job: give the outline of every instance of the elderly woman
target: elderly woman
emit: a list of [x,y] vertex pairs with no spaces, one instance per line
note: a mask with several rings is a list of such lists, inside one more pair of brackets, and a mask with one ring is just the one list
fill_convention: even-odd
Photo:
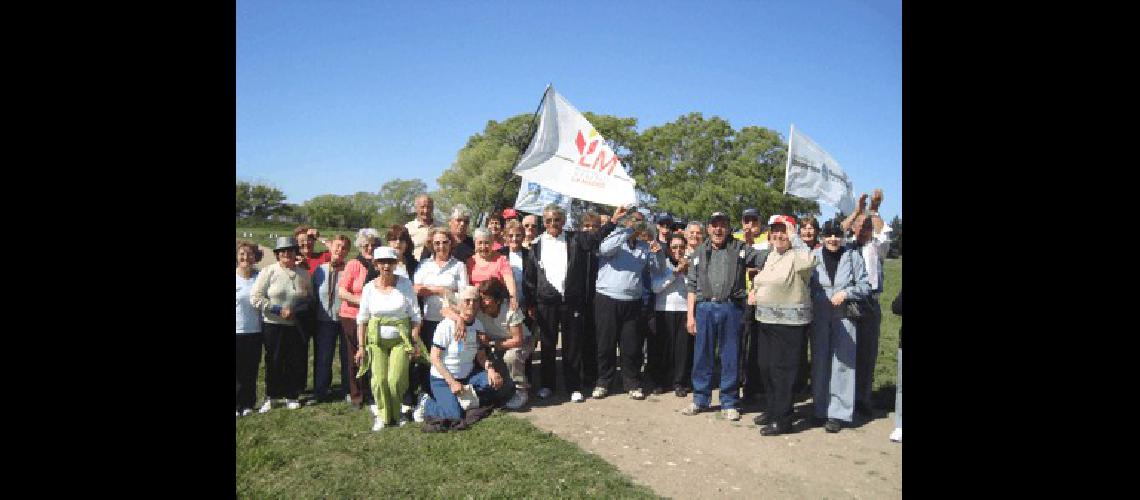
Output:
[[527,392],[529,385],[526,374],[527,361],[535,348],[535,341],[524,321],[524,316],[520,310],[508,308],[507,301],[509,294],[508,289],[500,279],[492,277],[482,282],[476,287],[480,300],[476,313],[476,317],[483,327],[486,335],[480,336],[480,343],[494,348],[494,357],[504,364],[517,391],[504,406],[511,409],[521,408],[527,401]]
[[504,218],[498,211],[490,214],[485,224],[487,229],[490,233],[493,241],[492,250],[497,251],[506,244],[503,233]]
[[[326,243],[332,260],[318,265],[311,273],[312,287],[317,299],[316,316],[317,321],[314,339],[315,346],[313,359],[314,387],[313,402],[326,402],[329,398],[329,392],[332,379],[332,365],[338,339],[342,329],[339,316],[342,301],[338,294],[338,282],[343,277],[346,264],[345,260],[350,242],[347,236],[337,235]],[[342,386],[348,388],[350,373],[350,361],[342,339],[340,353]]]
[[299,397],[304,385],[305,351],[304,339],[296,324],[296,314],[309,306],[312,295],[309,273],[297,266],[296,256],[299,247],[294,237],[279,237],[274,251],[276,262],[260,272],[254,283],[250,301],[253,307],[262,313],[265,348],[266,376],[266,400],[258,412],[265,413],[271,410],[273,399],[285,399],[287,409],[300,408]]
[[493,250],[493,238],[489,230],[485,228],[479,228],[474,231],[473,235],[475,243],[476,253],[469,258],[466,263],[470,284],[475,286],[492,277],[501,279],[506,285],[510,293],[510,307],[513,311],[518,309],[517,292],[519,288],[509,261],[507,257]]
[[478,332],[483,328],[476,318],[478,293],[474,287],[466,287],[459,294],[458,314],[461,320],[443,319],[436,328],[432,339],[430,380],[431,396],[423,394],[413,416],[418,423],[426,418],[455,421],[463,418],[464,412],[457,397],[467,386],[482,400],[489,400],[494,392],[504,385],[505,379],[494,367],[491,361],[479,347]]
[[[379,244],[379,232],[372,228],[363,228],[358,231],[355,241],[355,245],[359,252],[358,256],[347,263],[337,285],[338,294],[341,299],[339,314],[343,337],[342,344],[343,356],[355,360],[359,348],[356,323],[361,297],[365,284],[373,279],[373,251]],[[360,380],[355,376],[358,369],[355,365],[341,368],[350,372],[347,401],[359,410],[369,400],[374,400],[369,390],[367,379]]]
[[413,254],[414,244],[406,227],[402,225],[392,225],[386,236],[388,246],[395,249],[400,258],[394,273],[411,280],[414,276],[418,261]]
[[[463,286],[468,286],[468,277],[466,265],[451,256],[452,240],[447,230],[440,228],[433,228],[430,233],[427,241],[430,246],[430,257],[420,262],[415,274],[413,282],[414,290],[418,297],[423,298],[423,325],[420,331],[421,342],[426,346],[431,342],[436,327],[444,318],[442,311],[446,302]],[[429,366],[413,365],[410,391],[430,392],[429,377]]]
[[759,374],[767,397],[767,411],[755,421],[762,426],[761,435],[775,435],[790,432],[793,413],[793,389],[800,362],[800,351],[805,340],[807,326],[812,321],[812,310],[810,281],[815,262],[813,254],[804,247],[793,249],[792,244],[797,238],[790,218],[777,219],[770,224],[767,236],[769,250],[762,267],[753,278],[749,302],[755,305],[755,317],[758,328],[758,354],[767,358],[761,364],[769,368]]
[[649,339],[650,356],[657,359],[651,365],[659,368],[650,373],[658,387],[672,387],[677,397],[687,397],[691,378],[693,338],[686,330],[687,296],[685,277],[689,263],[685,255],[687,244],[685,236],[674,232],[668,239],[667,264],[659,267],[652,277],[651,287],[655,295],[654,319],[656,326],[653,338]]
[[398,409],[408,384],[408,359],[421,356],[423,352],[422,344],[418,342],[421,319],[417,301],[411,281],[394,273],[400,258],[395,249],[388,247],[381,247],[374,250],[374,261],[380,275],[365,287],[362,294],[357,319],[357,338],[359,345],[366,346],[355,354],[356,362],[362,367],[360,372],[371,371],[372,377],[371,389],[378,405],[372,430],[377,432],[398,419],[398,425],[403,426],[408,422]]
[[256,244],[248,241],[239,241],[237,245],[236,288],[236,321],[237,327],[235,341],[236,363],[236,416],[246,416],[252,413],[256,395],[256,384],[263,341],[261,313],[253,307],[250,298],[258,273],[254,265],[262,259],[262,253]]
[[844,231],[838,221],[830,221],[822,228],[823,246],[815,250],[815,270],[811,276],[812,313],[812,387],[814,406],[814,415],[818,421],[826,418],[825,431],[832,433],[839,432],[844,422],[851,422],[855,400],[856,324],[846,314],[845,301],[866,299],[871,290],[861,254],[843,245],[842,239]]

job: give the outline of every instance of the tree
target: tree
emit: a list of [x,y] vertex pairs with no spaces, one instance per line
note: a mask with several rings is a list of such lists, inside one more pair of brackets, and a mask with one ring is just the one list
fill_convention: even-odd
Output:
[[630,158],[632,174],[641,189],[656,198],[658,209],[691,218],[704,218],[715,211],[725,211],[735,220],[744,209],[753,207],[765,214],[782,213],[800,215],[819,212],[817,203],[782,194],[786,152],[786,146],[777,133],[767,128],[750,126],[736,132],[728,122],[718,117],[706,119],[699,113],[689,113],[670,123],[646,129],[636,140]]
[[381,186],[377,200],[379,209],[394,208],[393,213],[406,215],[414,213],[414,201],[416,196],[427,191],[427,185],[420,179],[396,179],[386,182]]
[[237,217],[251,217],[261,219],[265,219],[272,215],[284,215],[286,195],[281,191],[270,185],[262,183],[251,183],[239,180],[236,184],[236,207]]
[[891,239],[888,256],[893,257],[902,257],[902,219],[897,215],[890,221],[891,233]]
[[359,221],[359,216],[353,206],[351,196],[342,196],[330,194],[317,196],[304,202],[302,209],[309,223],[316,226],[333,227],[354,227],[353,223]]

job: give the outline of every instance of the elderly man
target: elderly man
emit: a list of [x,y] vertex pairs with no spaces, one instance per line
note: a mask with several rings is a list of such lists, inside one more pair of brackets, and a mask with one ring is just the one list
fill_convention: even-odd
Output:
[[620,343],[622,378],[630,398],[637,400],[645,399],[641,377],[643,334],[638,322],[643,320],[642,307],[649,276],[661,266],[659,251],[663,247],[655,241],[651,244],[638,240],[635,233],[644,226],[645,216],[639,212],[617,207],[611,220],[620,220],[629,212],[623,228],[615,230],[616,225],[613,221],[600,227],[599,233],[605,237],[599,246],[600,265],[596,284],[595,309],[594,314],[597,338],[598,380],[591,397],[601,398],[607,395],[609,384],[615,372],[615,347]]
[[891,228],[883,222],[877,211],[883,199],[883,190],[876,188],[871,195],[870,211],[866,210],[867,193],[860,196],[856,210],[841,223],[844,230],[854,233],[853,239],[848,246],[859,251],[864,261],[872,292],[869,300],[872,314],[865,316],[856,322],[856,375],[855,416],[861,419],[873,419],[872,393],[874,373],[877,359],[882,315],[879,298],[883,290],[883,260],[889,248]]
[[741,330],[746,299],[745,274],[747,268],[761,269],[768,254],[729,237],[730,221],[726,214],[718,211],[711,215],[708,222],[708,239],[695,249],[687,277],[687,331],[695,337],[693,371],[693,402],[681,412],[685,415],[694,415],[708,409],[711,402],[711,381],[713,377],[714,355],[719,353],[721,366],[719,394],[722,417],[728,420],[739,420],[740,416],[736,407],[738,399],[738,371]]
[[532,242],[529,259],[534,264],[524,269],[525,297],[527,308],[537,320],[541,337],[541,388],[537,394],[541,399],[551,396],[555,387],[555,350],[561,333],[564,384],[572,402],[581,402],[585,399],[581,392],[582,354],[580,338],[584,323],[583,309],[586,303],[589,253],[597,250],[602,237],[601,231],[589,232],[563,232],[567,215],[561,207],[555,204],[544,206],[543,219],[546,230]]
[[684,233],[687,244],[685,251],[685,256],[688,260],[692,256],[696,249],[704,240],[704,225],[696,220],[689,222],[684,231]]
[[527,215],[521,220],[524,234],[523,246],[529,249],[537,236],[538,238],[539,228],[537,216],[530,214],[532,215]]
[[[470,211],[464,204],[458,204],[452,210],[449,222],[449,228],[450,236],[452,241],[451,256],[461,263],[465,262],[474,255],[475,251],[474,240],[468,233],[470,227],[471,217]],[[431,258],[433,249],[425,247],[424,254],[421,260]]]
[[413,242],[413,254],[416,259],[421,259],[424,252],[425,244],[429,237],[430,229],[435,225],[434,216],[434,200],[426,194],[421,194],[416,197],[414,202],[416,218],[404,224]]

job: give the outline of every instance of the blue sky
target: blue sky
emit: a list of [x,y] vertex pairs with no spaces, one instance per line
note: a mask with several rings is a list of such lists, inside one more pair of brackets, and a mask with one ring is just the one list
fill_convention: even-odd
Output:
[[[548,82],[581,111],[638,118],[639,132],[695,111],[725,119],[737,129],[747,125],[765,126],[786,137],[791,123],[828,151],[852,178],[857,194],[882,186],[886,196],[880,212],[886,220],[901,214],[902,92],[901,1],[821,1],[787,2],[735,1],[524,2],[520,1],[446,2],[265,1],[238,0],[236,16],[236,172],[238,180],[267,181],[283,190],[292,204],[320,195],[375,191],[392,178],[421,178],[431,190],[470,136],[483,130],[487,122],[534,111]],[[826,217],[835,210],[821,205]]]

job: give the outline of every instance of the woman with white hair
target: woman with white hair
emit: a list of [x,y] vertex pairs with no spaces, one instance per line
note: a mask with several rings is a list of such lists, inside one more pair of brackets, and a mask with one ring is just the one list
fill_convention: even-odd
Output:
[[294,237],[279,237],[274,251],[276,262],[259,273],[253,285],[250,297],[251,306],[262,313],[265,342],[266,382],[266,399],[259,412],[265,413],[271,410],[273,399],[285,399],[288,409],[300,409],[299,397],[305,382],[304,368],[306,363],[304,338],[297,326],[296,314],[309,306],[312,295],[310,278],[307,271],[297,266],[296,256],[299,246]]
[[478,332],[483,330],[482,324],[476,319],[476,311],[479,295],[475,287],[466,287],[459,294],[457,308],[460,317],[459,321],[448,318],[443,319],[436,328],[433,337],[430,357],[432,366],[430,372],[431,398],[426,394],[422,395],[414,414],[415,421],[419,422],[427,418],[455,421],[463,418],[465,409],[461,407],[458,395],[467,391],[474,392],[478,400],[489,400],[495,391],[504,384],[504,376],[495,369],[491,361],[479,347]]
[[494,241],[493,236],[487,228],[479,228],[474,231],[474,237],[476,253],[466,261],[469,279],[472,286],[476,286],[490,278],[497,278],[502,280],[510,294],[510,310],[518,310],[518,286],[514,277],[514,273],[507,256],[494,251],[493,247]]
[[372,379],[371,388],[378,405],[372,430],[377,432],[398,419],[398,425],[403,426],[408,422],[398,409],[408,385],[408,360],[421,356],[423,345],[417,342],[421,325],[421,315],[411,281],[394,273],[400,258],[395,249],[385,246],[374,250],[374,262],[380,275],[365,286],[362,292],[358,314],[356,320],[358,345],[365,346],[355,354],[355,360],[361,367],[361,373],[371,371]]
[[[362,228],[357,233],[355,245],[359,252],[358,256],[346,264],[344,271],[338,282],[338,294],[341,299],[341,306],[338,314],[341,323],[343,336],[342,349],[346,349],[345,358],[355,360],[359,348],[356,321],[364,285],[373,279],[369,275],[376,272],[373,268],[373,250],[379,245],[380,235],[375,228]],[[368,388],[367,378],[362,380],[355,377],[358,365],[341,368],[350,372],[347,401],[358,409],[362,408],[367,399],[373,399]]]
[[[426,253],[429,257],[421,261],[414,275],[413,284],[415,292],[423,301],[423,325],[420,331],[420,338],[424,345],[431,342],[436,327],[444,318],[442,311],[446,305],[460,289],[468,284],[467,269],[465,264],[452,257],[451,250],[452,241],[447,231],[441,228],[433,228],[429,233],[427,244],[430,248]],[[414,392],[418,390],[426,394],[431,390],[429,384],[429,367],[417,363],[412,368],[410,391]]]

